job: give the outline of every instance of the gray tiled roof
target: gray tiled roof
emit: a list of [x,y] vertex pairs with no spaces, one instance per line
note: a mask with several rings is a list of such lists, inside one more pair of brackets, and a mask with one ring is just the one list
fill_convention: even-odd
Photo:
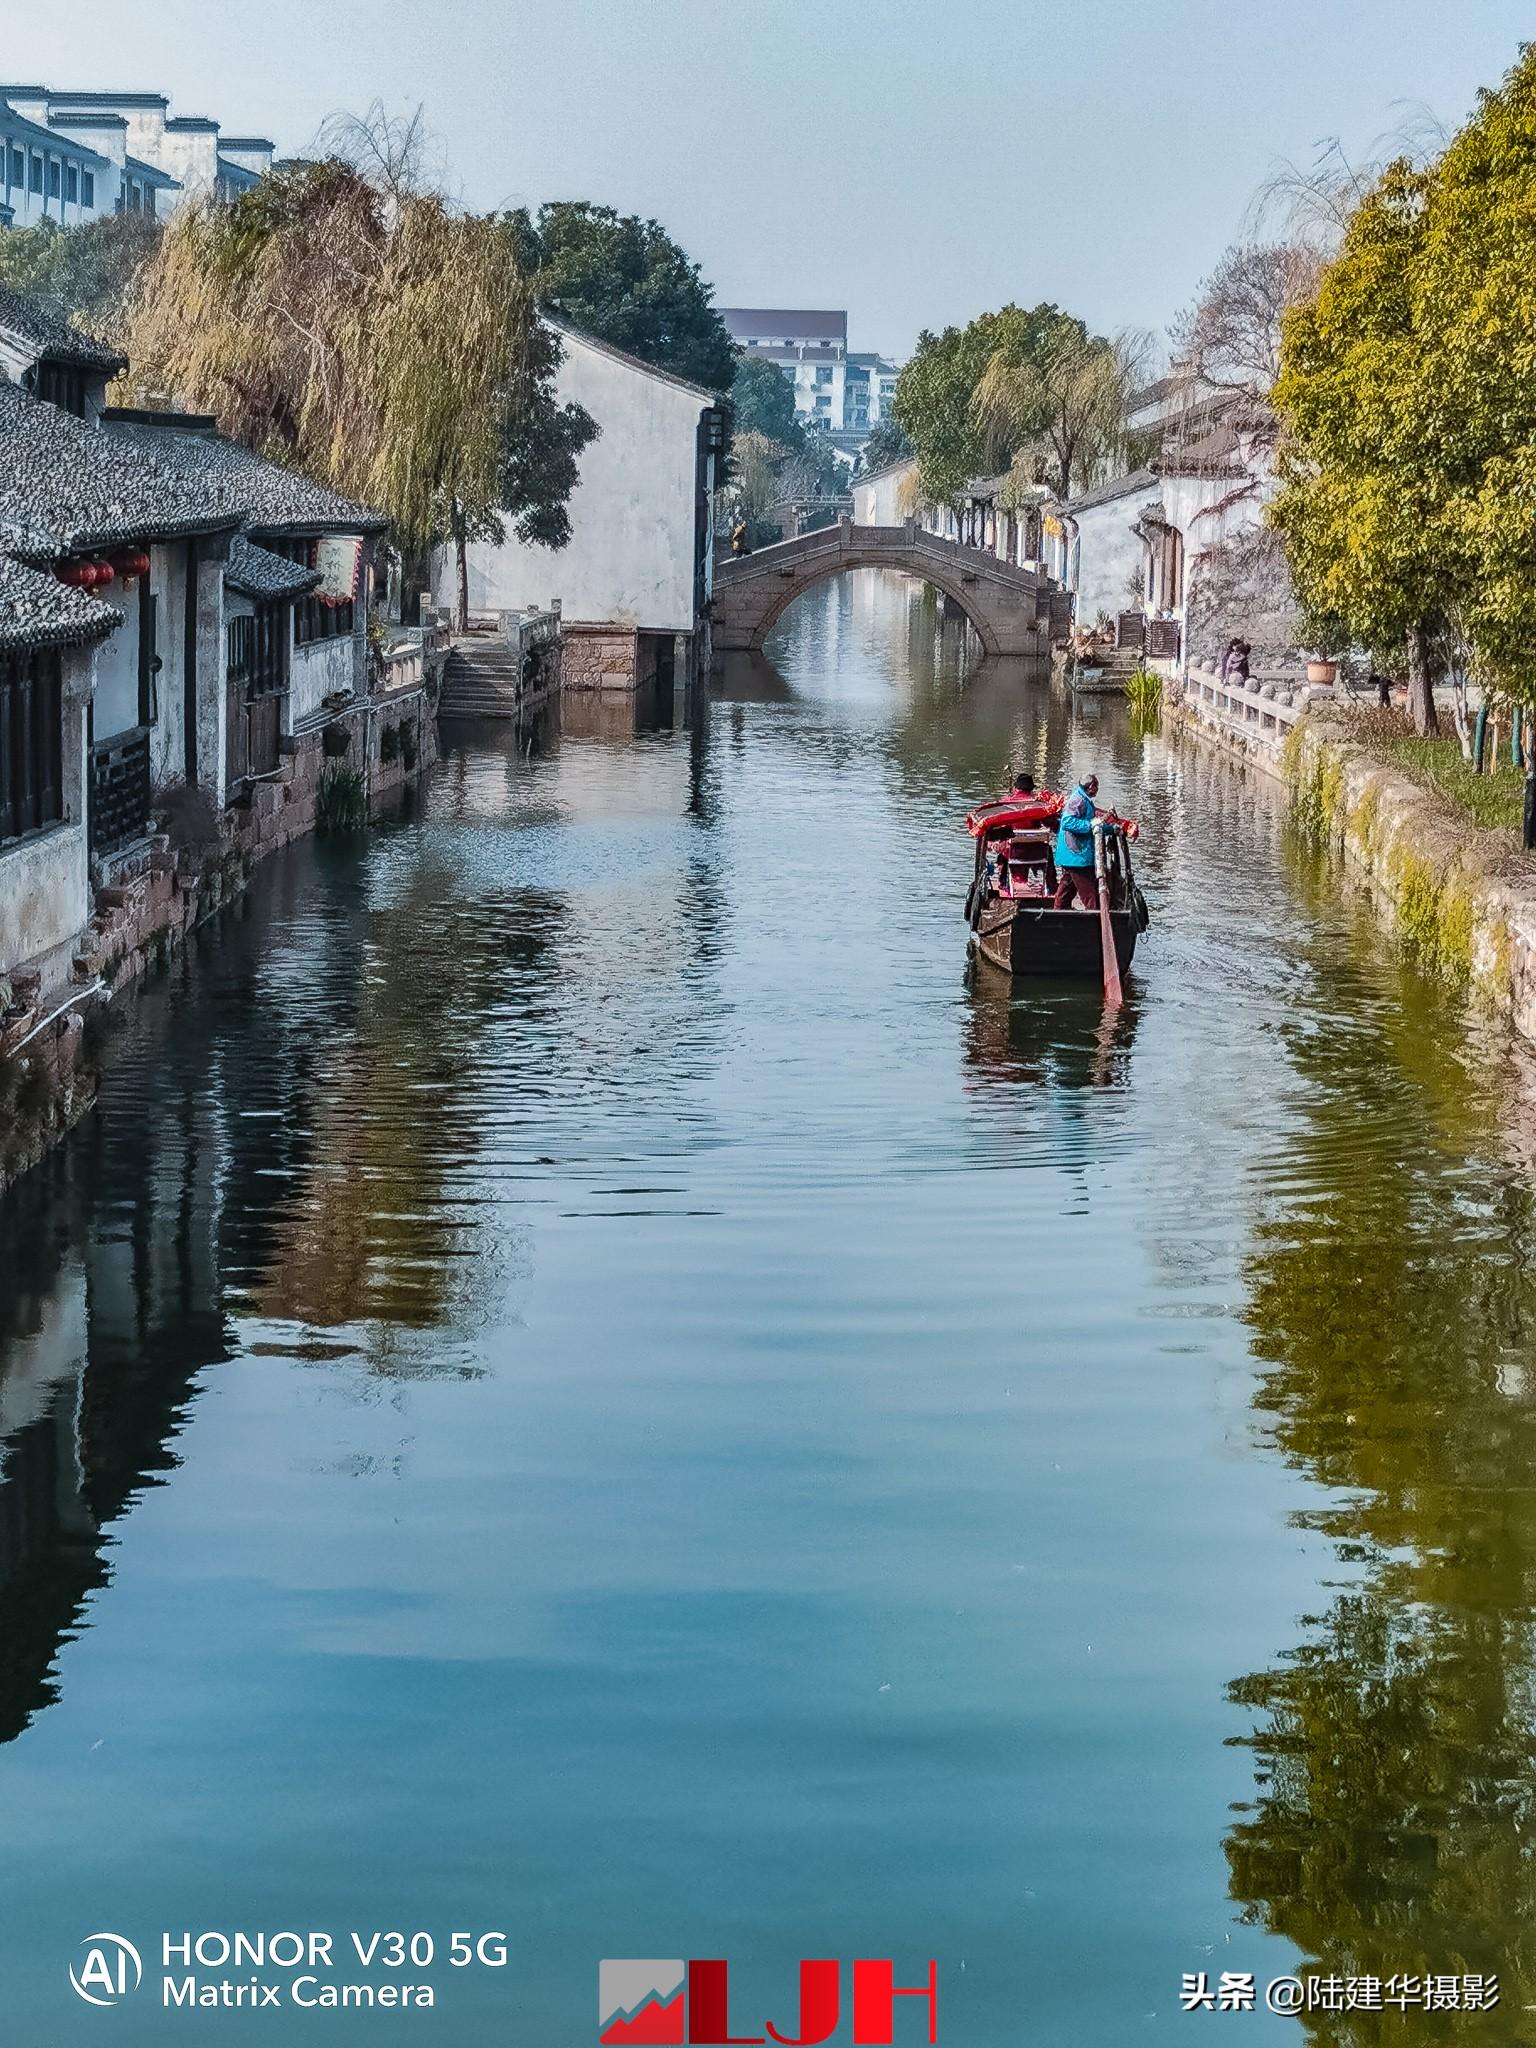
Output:
[[0,549],[36,564],[50,563],[60,555],[150,539],[238,527],[246,523],[240,498],[226,483],[222,488],[167,464],[118,435],[96,429],[56,406],[33,398],[10,383],[0,383]]
[[298,473],[273,464],[212,431],[200,420],[181,427],[168,415],[136,415],[108,412],[104,417],[104,437],[186,479],[189,486],[203,492],[216,492],[244,515],[239,523],[253,532],[338,532],[367,533],[381,530],[387,523],[383,516],[352,503]]
[[1074,497],[1067,503],[1065,510],[1071,515],[1135,494],[1155,485],[1158,478],[1151,469],[1144,468],[1099,485]]
[[0,284],[0,328],[14,333],[24,344],[53,359],[110,375],[125,366],[125,357],[81,331],[65,320],[51,314],[34,298]]
[[58,582],[51,573],[28,566],[0,553],[0,651],[28,647],[66,646],[102,637],[122,622],[122,613],[90,593]]
[[231,588],[253,598],[280,598],[296,596],[314,588],[320,580],[319,572],[299,565],[246,539],[242,534],[233,539],[225,573],[225,583]]

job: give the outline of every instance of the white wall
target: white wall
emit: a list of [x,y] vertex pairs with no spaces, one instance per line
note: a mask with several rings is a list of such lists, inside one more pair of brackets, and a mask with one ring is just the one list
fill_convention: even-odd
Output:
[[166,123],[157,142],[155,153],[144,152],[142,159],[176,178],[183,188],[183,194],[174,197],[203,197],[212,192],[217,181],[217,130],[215,126],[182,128],[173,121]]
[[[474,612],[520,609],[559,599],[568,624],[620,624],[646,630],[693,632],[698,425],[707,400],[564,333],[565,358],[558,375],[558,397],[584,405],[602,429],[580,458],[580,479],[568,503],[573,539],[560,552],[510,539],[500,546],[473,543],[468,550],[469,605]],[[436,604],[450,609],[455,605],[454,551],[445,547],[434,555],[433,590]]]
[[89,916],[86,836],[84,826],[76,823],[38,834],[0,852],[0,972],[46,957],[78,934]]
[[853,523],[864,526],[890,526],[902,524],[907,514],[903,507],[903,493],[915,466],[909,463],[863,483],[856,482],[853,487]]
[[64,687],[63,744],[63,822],[0,851],[0,974],[30,962],[45,966],[49,985],[68,978],[68,952],[90,916],[93,898],[89,883],[85,793],[88,775],[85,704],[90,694],[93,649],[66,650],[61,658]]
[[289,730],[296,729],[318,713],[325,698],[336,691],[351,691],[355,689],[354,640],[347,638],[313,643],[292,649],[290,675]]
[[1127,584],[1144,566],[1144,544],[1134,526],[1144,508],[1160,499],[1160,486],[1154,481],[1124,496],[1074,513],[1079,532],[1076,619],[1079,626],[1089,627],[1101,613],[1112,617],[1134,605]]
[[[125,592],[116,580],[99,594],[125,613],[124,624],[105,638],[97,654],[94,705],[94,740],[99,743],[135,729],[139,723],[139,694],[138,671],[139,626],[138,591]],[[163,690],[166,678],[163,670],[160,680]]]

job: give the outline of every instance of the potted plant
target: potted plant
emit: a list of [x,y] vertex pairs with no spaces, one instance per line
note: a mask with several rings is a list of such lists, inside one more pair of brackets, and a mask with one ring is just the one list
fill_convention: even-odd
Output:
[[1307,617],[1305,628],[1309,650],[1306,660],[1306,674],[1309,685],[1331,686],[1338,676],[1338,659],[1351,645],[1352,637],[1345,622],[1335,615],[1320,614]]

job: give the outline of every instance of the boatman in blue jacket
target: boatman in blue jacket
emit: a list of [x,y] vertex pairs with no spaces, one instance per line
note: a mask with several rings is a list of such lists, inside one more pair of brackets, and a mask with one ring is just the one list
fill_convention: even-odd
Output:
[[1075,898],[1086,909],[1096,912],[1099,906],[1092,825],[1096,812],[1094,800],[1100,787],[1097,777],[1090,774],[1082,779],[1067,798],[1061,814],[1055,850],[1058,881],[1052,904],[1057,910],[1069,908]]

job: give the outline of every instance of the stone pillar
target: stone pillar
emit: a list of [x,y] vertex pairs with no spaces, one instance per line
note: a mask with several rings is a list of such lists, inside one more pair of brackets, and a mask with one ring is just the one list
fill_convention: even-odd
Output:
[[197,728],[198,782],[218,811],[222,811],[227,776],[225,702],[224,547],[216,545],[209,549],[199,546],[196,553],[195,628],[196,662],[194,714]]

